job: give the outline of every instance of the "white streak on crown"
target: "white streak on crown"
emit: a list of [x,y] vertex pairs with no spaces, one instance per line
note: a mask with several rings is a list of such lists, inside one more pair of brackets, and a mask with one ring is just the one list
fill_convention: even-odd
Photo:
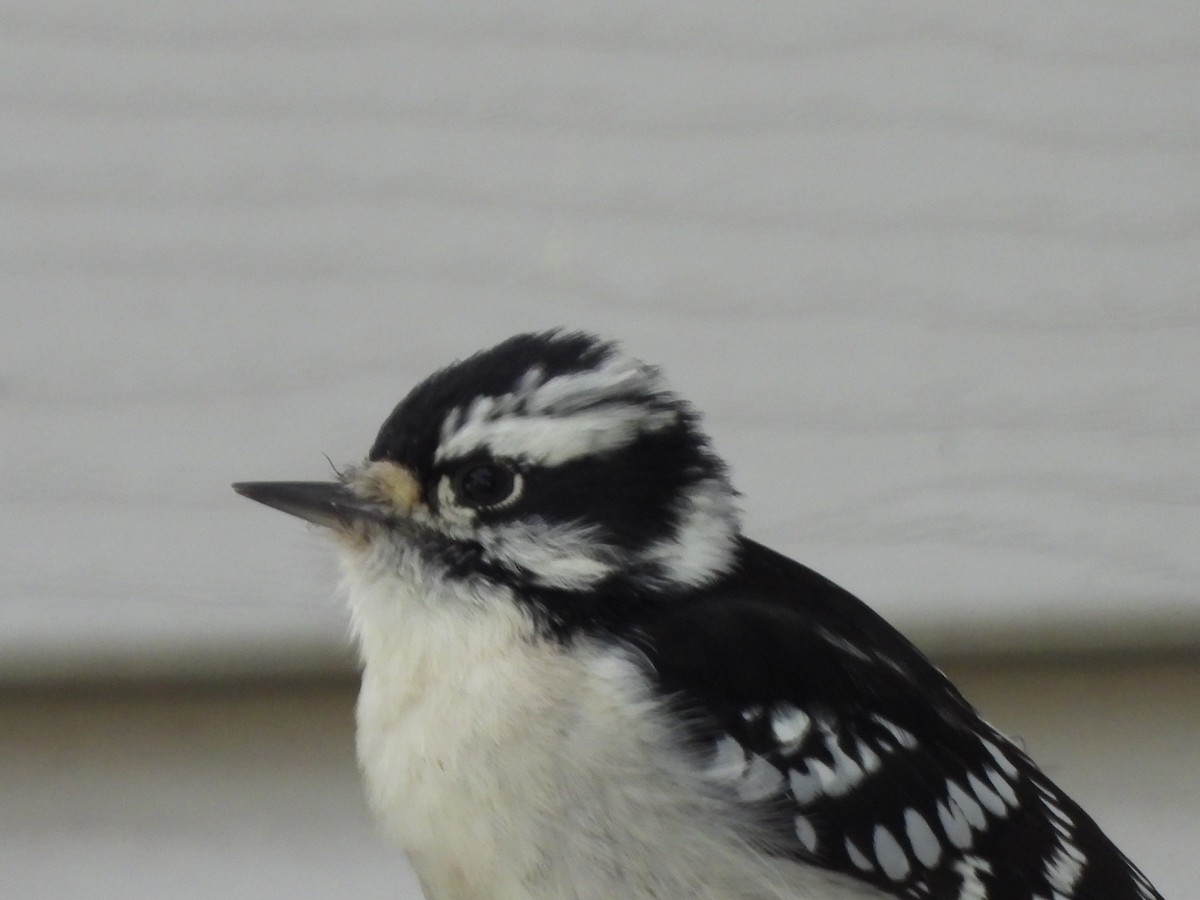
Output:
[[609,356],[593,369],[546,378],[541,367],[535,367],[525,374],[512,392],[496,397],[479,397],[464,408],[452,409],[441,425],[441,441],[434,458],[439,462],[485,451],[496,457],[520,459],[530,463],[553,466],[585,456],[604,454],[628,445],[642,433],[666,429],[678,421],[680,413],[674,402],[652,402],[670,396],[658,370],[624,355]]

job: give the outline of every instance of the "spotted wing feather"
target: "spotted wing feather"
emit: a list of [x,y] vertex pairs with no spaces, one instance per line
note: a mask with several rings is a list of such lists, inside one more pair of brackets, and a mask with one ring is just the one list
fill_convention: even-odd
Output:
[[645,627],[643,640],[663,689],[677,700],[710,754],[711,777],[734,784],[742,799],[775,816],[792,854],[808,862],[853,875],[899,897],[985,900],[1162,900],[1158,893],[1075,803],[1053,784],[1019,748],[985,722],[922,654],[860,601],[808,569],[755,543],[744,541],[737,572],[697,601],[663,614]]

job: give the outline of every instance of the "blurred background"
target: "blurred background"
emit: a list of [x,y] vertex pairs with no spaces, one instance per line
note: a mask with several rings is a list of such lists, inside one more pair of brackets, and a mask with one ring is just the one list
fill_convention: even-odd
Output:
[[901,8],[833,1],[741,4],[559,0],[448,4],[389,0],[197,2],[8,0],[0,10],[0,884],[20,898],[419,897],[403,859],[376,835],[361,798],[353,756],[354,665],[330,547],[304,526],[234,496],[231,480],[325,478],[334,463],[360,460],[392,403],[429,370],[519,331],[567,324],[620,338],[696,403],[743,492],[749,531],[852,589],[912,636],[995,723],[1016,736],[1172,898],[1194,890],[1200,806],[1200,6],[1017,2],[986,8],[939,1]]

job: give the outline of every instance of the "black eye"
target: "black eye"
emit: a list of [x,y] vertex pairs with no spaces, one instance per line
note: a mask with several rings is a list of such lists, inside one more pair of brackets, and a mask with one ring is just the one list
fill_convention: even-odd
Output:
[[452,485],[456,495],[463,504],[480,509],[498,506],[514,497],[517,489],[517,477],[515,472],[504,464],[493,461],[468,463],[453,476]]

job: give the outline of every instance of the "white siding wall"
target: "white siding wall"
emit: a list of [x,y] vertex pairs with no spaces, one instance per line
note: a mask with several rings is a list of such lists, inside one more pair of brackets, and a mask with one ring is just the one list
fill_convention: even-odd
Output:
[[856,590],[930,646],[1190,644],[1200,639],[1200,488],[1200,6],[1017,2],[985,9],[943,1],[902,8],[834,2],[437,4],[250,0],[241,4],[8,0],[0,23],[0,676],[344,665],[343,615],[328,599],[333,573],[315,537],[232,496],[232,479],[322,476],[325,460],[358,459],[390,404],[429,369],[520,329],[568,323],[616,335],[667,371],[703,410],[743,489],[752,530]]

